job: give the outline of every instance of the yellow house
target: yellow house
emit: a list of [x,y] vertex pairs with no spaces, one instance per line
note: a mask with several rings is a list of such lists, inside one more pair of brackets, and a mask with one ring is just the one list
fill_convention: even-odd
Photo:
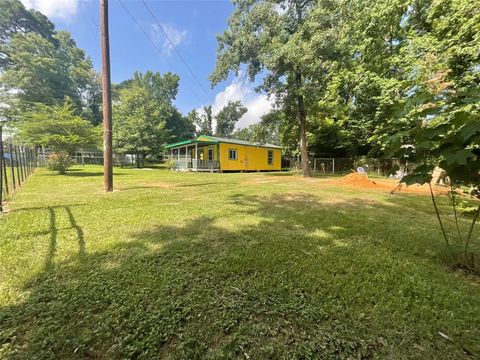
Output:
[[167,145],[166,148],[170,153],[168,157],[174,162],[173,168],[177,170],[199,171],[281,171],[281,147],[270,144],[253,143],[241,140],[231,139],[202,135],[195,139],[183,141]]

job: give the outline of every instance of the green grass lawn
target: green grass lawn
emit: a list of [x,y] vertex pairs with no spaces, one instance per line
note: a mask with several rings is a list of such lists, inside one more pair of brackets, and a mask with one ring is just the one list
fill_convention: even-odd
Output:
[[[330,185],[331,178],[303,179],[297,175],[260,173],[244,174],[176,173],[163,170],[115,169],[115,193],[103,194],[102,167],[89,166],[83,169],[76,167],[65,177],[39,169],[14,197],[9,206],[11,211],[0,219],[0,358],[182,358],[186,359],[205,358],[300,358],[459,359],[480,357],[480,286],[476,279],[448,268],[442,260],[442,240],[428,196],[401,194],[390,196],[387,191],[359,190]],[[443,212],[447,198],[439,200]]]

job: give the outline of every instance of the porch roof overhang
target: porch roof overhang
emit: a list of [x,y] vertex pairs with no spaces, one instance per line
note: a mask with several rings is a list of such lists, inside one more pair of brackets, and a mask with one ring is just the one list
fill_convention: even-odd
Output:
[[167,149],[171,149],[183,147],[193,144],[206,144],[204,145],[216,144],[219,142],[217,141],[208,141],[193,139],[189,140],[186,140],[170,144],[166,145],[165,148]]

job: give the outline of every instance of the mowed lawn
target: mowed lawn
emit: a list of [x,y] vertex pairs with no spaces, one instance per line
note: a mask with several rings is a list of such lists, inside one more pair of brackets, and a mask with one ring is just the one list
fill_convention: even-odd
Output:
[[[389,195],[387,191],[361,190],[333,185],[330,178],[304,179],[296,175],[259,173],[242,174],[178,173],[161,170],[115,169],[115,193],[103,194],[102,167],[89,166],[84,168],[76,167],[65,177],[40,169],[30,178],[9,204],[11,211],[0,219],[0,358],[41,359],[93,358],[272,359],[278,358],[365,359],[464,359],[480,357],[480,286],[478,280],[448,268],[443,260],[442,239],[428,196],[408,194]],[[446,212],[447,198],[439,198],[442,212]],[[466,229],[466,219],[460,225]]]

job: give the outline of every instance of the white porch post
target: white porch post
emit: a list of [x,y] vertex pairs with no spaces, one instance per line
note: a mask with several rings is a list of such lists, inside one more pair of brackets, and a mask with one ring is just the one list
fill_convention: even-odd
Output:
[[195,171],[197,170],[197,166],[198,152],[198,143],[195,143],[195,160],[192,159],[194,165],[193,166],[193,167]]
[[177,170],[180,170],[180,148],[177,148],[177,167],[176,165]]
[[186,145],[185,148],[185,170],[188,171],[188,145]]

